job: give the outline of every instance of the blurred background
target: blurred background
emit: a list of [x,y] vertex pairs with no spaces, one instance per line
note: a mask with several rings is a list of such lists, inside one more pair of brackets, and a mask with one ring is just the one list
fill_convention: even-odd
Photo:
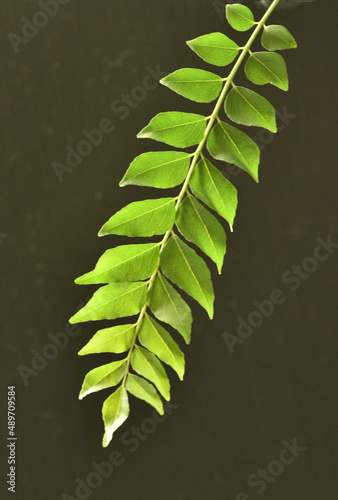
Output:
[[[228,249],[221,277],[211,265],[216,295],[215,318],[211,323],[203,310],[192,303],[194,318],[192,344],[186,348],[186,376],[182,384],[171,370],[172,399],[161,422],[148,405],[132,398],[131,415],[107,449],[101,447],[102,432],[101,406],[109,390],[78,401],[77,396],[86,372],[112,359],[105,355],[78,357],[77,352],[97,330],[93,322],[69,328],[68,319],[95,289],[74,285],[74,279],[92,268],[104,250],[127,241],[118,237],[96,238],[97,230],[115,212],[129,202],[159,195],[155,190],[134,187],[118,188],[118,183],[135,155],[164,146],[135,138],[138,131],[159,111],[178,110],[208,113],[212,107],[189,102],[158,84],[158,79],[180,67],[209,68],[185,45],[186,40],[214,31],[224,31],[241,44],[248,35],[234,32],[224,23],[224,1],[196,0],[146,1],[78,0],[1,0],[1,161],[0,224],[1,292],[3,391],[2,408],[6,408],[6,386],[16,384],[17,412],[17,498],[24,500],[84,499],[103,500],[253,500],[257,497],[272,500],[332,500],[337,497],[336,472],[335,349],[337,253],[338,233],[336,202],[334,79],[335,2],[324,0],[274,12],[271,23],[286,25],[296,38],[300,48],[285,52],[291,87],[287,94],[271,86],[255,88],[276,106],[280,133],[275,136],[255,128],[251,132],[263,150],[258,185],[247,175],[218,164],[239,190],[239,206],[233,234],[228,233]],[[104,133],[90,149],[81,143],[88,133],[101,127]],[[271,295],[280,297],[271,314],[256,314]],[[1,483],[6,497],[7,464],[3,463]],[[257,20],[262,12],[256,2],[244,2],[254,9]],[[248,85],[241,72],[236,82]],[[6,442],[1,448],[7,458]]]

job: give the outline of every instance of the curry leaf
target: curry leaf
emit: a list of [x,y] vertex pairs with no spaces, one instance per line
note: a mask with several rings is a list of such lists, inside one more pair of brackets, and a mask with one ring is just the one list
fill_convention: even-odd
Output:
[[108,352],[113,353],[122,353],[126,351],[130,348],[134,334],[135,329],[135,325],[131,324],[127,324],[125,325],[118,325],[100,330],[95,334],[92,338],[78,353],[80,355],[85,355],[95,353],[104,353]]
[[202,159],[195,168],[190,181],[190,187],[195,196],[208,205],[212,209],[229,222],[229,224],[233,225],[236,213],[237,205],[237,190],[210,161],[203,157]]
[[217,266],[219,274],[221,273],[226,247],[226,236],[221,225],[213,215],[199,203],[195,197],[188,195],[180,206],[177,216],[176,224],[182,235],[189,241],[195,244],[215,262]]
[[203,306],[212,320],[213,315],[213,309],[214,295],[210,272],[207,266],[202,258],[176,235],[173,235],[165,246],[162,253],[161,260],[161,267],[164,273],[168,278],[196,300]]
[[129,184],[143,186],[149,186],[159,188],[170,188],[181,184],[185,178],[189,167],[191,155],[187,153],[174,151],[162,151],[158,152],[152,152],[144,153],[134,159],[120,183],[120,186],[125,186]]
[[101,257],[97,263],[94,270],[76,279],[76,284],[95,284],[115,282],[125,282],[142,280],[150,277],[156,267],[159,256],[159,247],[157,243],[148,244],[122,245],[106,251]]
[[107,398],[103,404],[102,410],[102,414],[105,428],[105,431],[102,443],[102,447],[107,447],[112,439],[114,433],[124,422],[128,418],[130,409],[129,408],[128,394],[124,386],[121,385],[114,393]]
[[203,138],[206,126],[206,118],[202,115],[190,113],[178,112],[168,112],[160,113],[153,118],[146,127],[141,130],[137,136],[139,138],[147,138],[162,142],[175,147],[184,148],[198,144]]
[[264,28],[262,35],[261,42],[264,48],[270,51],[289,49],[298,47],[294,38],[288,30],[284,26],[278,25],[269,25]]
[[272,132],[276,132],[277,128],[275,115],[275,111],[272,105],[263,97],[249,89],[237,86],[231,90],[226,99],[225,104],[225,110],[229,118],[236,123],[251,126],[264,127]]
[[258,182],[258,168],[260,156],[260,152],[258,147],[254,141],[246,134],[234,127],[224,122],[220,122],[215,125],[208,138],[208,149],[211,155],[216,159],[231,163],[241,168],[251,175],[256,182]]
[[191,339],[192,316],[190,308],[180,295],[165,278],[161,273],[158,273],[153,285],[150,290],[149,295],[149,306],[154,315],[160,320],[172,326],[180,332],[187,344],[189,344]]
[[239,47],[235,42],[222,33],[218,32],[201,36],[187,42],[188,46],[195,52],[205,61],[211,64],[219,66],[225,66],[231,63],[236,57],[238,55]]
[[219,95],[222,89],[222,78],[214,73],[198,69],[187,68],[178,70],[161,80],[161,83],[165,85],[177,93],[187,98],[197,102],[207,103],[216,99]]
[[282,56],[274,52],[254,52],[248,59],[245,66],[245,72],[248,79],[258,85],[263,85],[269,83],[274,85],[282,90],[287,91],[289,86],[286,65]]
[[254,20],[254,16],[251,10],[247,7],[238,3],[239,4],[232,4],[226,6],[226,16],[229,23],[232,27],[238,31],[246,31],[250,29],[254,26],[255,22]]
[[169,380],[165,371],[164,367],[156,356],[148,350],[144,348],[136,345],[132,355],[131,362],[132,368],[139,374],[151,381],[157,388],[162,395],[166,400],[170,400],[170,385]]
[[150,236],[164,234],[167,230],[171,228],[175,218],[175,200],[172,198],[162,198],[160,199],[152,199],[135,202],[128,205],[111,217],[103,226],[99,232],[99,236],[104,236],[110,234],[114,234],[132,236]]
[[123,377],[126,365],[126,360],[119,361],[115,361],[111,363],[101,366],[90,371],[86,376],[83,383],[82,388],[79,395],[79,399],[83,398],[89,394],[103,389],[117,385],[121,381]]
[[88,321],[107,319],[115,319],[121,317],[130,316],[139,313],[146,300],[147,290],[147,284],[143,282],[122,283],[112,283],[99,288],[94,294],[87,304],[76,313],[69,321],[71,323],[76,323]]
[[127,391],[134,395],[136,397],[145,401],[156,409],[160,415],[164,414],[163,404],[161,399],[153,385],[148,382],[144,379],[138,376],[133,374],[129,374],[127,379],[126,386]]
[[156,321],[147,314],[142,322],[142,326],[139,333],[139,339],[142,345],[156,355],[156,356],[175,370],[181,380],[183,380],[185,365],[184,354],[168,332]]

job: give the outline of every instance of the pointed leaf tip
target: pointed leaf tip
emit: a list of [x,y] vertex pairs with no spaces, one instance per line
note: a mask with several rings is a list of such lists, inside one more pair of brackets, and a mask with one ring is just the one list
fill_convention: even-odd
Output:
[[105,431],[103,438],[102,445],[103,447],[107,447],[111,441],[114,433],[124,422],[128,418],[130,409],[129,408],[129,404],[128,395],[125,387],[121,385],[112,395],[107,398],[103,404],[102,411],[102,415],[104,423]]

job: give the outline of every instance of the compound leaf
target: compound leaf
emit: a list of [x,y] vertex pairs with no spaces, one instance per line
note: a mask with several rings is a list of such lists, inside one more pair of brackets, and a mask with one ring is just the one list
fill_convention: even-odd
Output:
[[175,147],[184,148],[198,144],[203,138],[206,126],[206,117],[201,115],[192,113],[177,112],[166,112],[160,113],[153,118],[146,127],[141,130],[137,136],[139,138],[147,138],[162,142]]
[[219,66],[225,66],[231,63],[236,57],[240,49],[238,45],[224,34],[219,32],[216,32],[201,36],[193,40],[187,41],[188,46],[195,52],[205,61],[211,64]]
[[110,387],[115,386],[122,380],[127,364],[126,358],[125,360],[116,361],[107,364],[96,368],[87,373],[85,378],[79,395],[79,399],[82,399],[86,396],[92,393]]
[[190,308],[179,294],[165,278],[160,272],[158,274],[149,292],[149,306],[153,314],[160,320],[174,327],[183,337],[186,343],[189,344],[191,339],[192,316]]
[[154,354],[148,350],[136,345],[131,358],[131,366],[138,374],[146,378],[152,382],[166,400],[170,400],[170,385],[168,377],[162,364]]
[[249,126],[263,127],[275,133],[277,129],[274,107],[263,97],[249,89],[237,86],[231,90],[226,99],[225,104],[225,110],[229,118],[236,123]]
[[182,183],[186,176],[189,167],[191,155],[185,152],[171,151],[161,151],[159,152],[152,152],[144,153],[134,159],[120,183],[120,186],[132,185],[147,186],[158,188],[169,188],[174,187]]
[[215,211],[229,222],[229,224],[233,225],[236,213],[237,205],[237,190],[209,160],[203,157],[201,161],[197,164],[191,177],[189,186],[196,197],[208,205],[208,207]]
[[162,198],[158,199],[150,199],[131,203],[112,216],[103,226],[98,233],[99,237],[111,234],[126,235],[136,237],[144,237],[163,234],[172,227],[175,217],[175,200],[172,198]]
[[226,248],[226,235],[221,225],[213,215],[199,203],[195,197],[188,195],[180,206],[177,214],[176,225],[183,236],[189,241],[196,245],[216,263],[220,275]]
[[154,407],[160,415],[164,414],[163,404],[161,399],[153,385],[148,382],[144,379],[138,376],[133,374],[129,374],[127,378],[126,387],[127,391],[136,397],[145,401]]
[[129,414],[129,405],[128,394],[124,386],[121,385],[114,393],[107,398],[103,404],[102,410],[102,414],[104,423],[105,431],[102,443],[102,447],[107,447],[112,439],[114,433],[124,422],[128,418]]
[[255,24],[254,16],[251,10],[247,7],[238,3],[236,4],[226,5],[226,16],[229,23],[235,30],[240,31],[246,31],[252,28]]
[[297,44],[294,38],[290,32],[284,26],[280,25],[269,25],[264,28],[263,34],[262,32],[261,42],[264,48],[270,51],[289,49],[296,48]]
[[289,87],[287,70],[285,62],[283,58],[280,54],[273,52],[256,52],[251,54],[245,65],[245,72],[248,79],[258,85],[263,85],[269,83],[274,85],[282,90],[287,91]]
[[112,283],[99,288],[85,306],[78,311],[69,321],[71,323],[78,323],[88,321],[107,319],[115,319],[121,317],[131,316],[140,312],[146,300],[147,286],[146,282],[123,283]]
[[139,334],[139,339],[142,345],[156,355],[156,356],[175,370],[181,380],[183,380],[185,367],[184,354],[168,332],[156,321],[147,314],[146,314],[142,322]]
[[[226,235],[218,220],[209,208],[228,221],[232,230],[237,208],[237,190],[226,178],[204,155],[205,148],[217,160],[228,162],[246,171],[258,182],[259,148],[249,136],[237,128],[220,120],[219,115],[222,105],[233,124],[260,127],[275,133],[277,128],[274,108],[266,99],[249,89],[235,85],[239,69],[249,54],[244,69],[248,79],[259,86],[270,83],[283,90],[288,90],[288,77],[286,65],[282,56],[274,51],[297,47],[294,38],[284,26],[266,24],[269,16],[279,4],[278,0],[271,0],[260,21],[256,23],[252,11],[241,3],[226,5],[226,16],[230,26],[239,31],[254,30],[242,47],[221,32],[210,33],[188,41],[188,46],[207,63],[222,67],[236,61],[226,75],[195,68],[181,68],[162,79],[161,83],[182,96],[199,103],[217,102],[205,115],[176,111],[158,113],[139,133],[137,138],[149,138],[172,146],[174,150],[143,153],[134,159],[120,182],[120,186],[133,185],[167,189],[183,184],[176,196],[132,202],[113,215],[101,228],[99,236],[111,234],[145,238],[161,234],[161,241],[119,246],[105,251],[91,271],[77,278],[77,284],[108,284],[98,289],[87,303],[70,319],[70,323],[121,318],[139,314],[135,322],[102,329],[79,351],[79,355],[98,353],[125,354],[125,359],[112,362],[89,371],[85,377],[79,397],[120,384],[119,388],[103,402],[102,413],[105,430],[102,443],[105,448],[110,442],[114,433],[129,416],[128,392],[152,405],[161,415],[165,414],[161,397],[170,399],[170,383],[162,362],[172,367],[182,381],[185,369],[185,361],[183,352],[162,323],[178,331],[188,345],[191,339],[192,317],[191,311],[177,287],[200,303],[212,320],[214,304],[214,293],[210,270],[202,257],[197,253],[201,251],[215,262],[219,273],[222,268],[226,247]],[[253,52],[253,44],[263,30],[260,41],[266,52]],[[174,149],[195,147],[193,152],[183,152]],[[295,3],[314,0],[288,0]],[[196,252],[189,244],[197,246]],[[155,78],[155,71],[148,72]]]
[[125,325],[118,325],[100,330],[95,334],[92,338],[78,353],[80,355],[84,355],[96,353],[122,353],[127,351],[131,345],[135,330],[135,324],[127,324]]
[[172,281],[201,304],[207,312],[211,320],[213,316],[213,309],[214,295],[210,272],[206,264],[202,258],[176,235],[174,233],[163,249],[161,256],[161,267],[164,274]]
[[108,250],[101,256],[96,265],[94,270],[76,279],[74,283],[81,284],[95,284],[117,282],[139,281],[150,277],[156,268],[159,257],[159,245],[156,243],[148,244],[135,244],[119,246]]
[[193,101],[205,103],[208,103],[216,99],[219,95],[222,89],[223,79],[219,76],[210,72],[198,69],[185,68],[175,71],[160,81],[160,82],[179,94]]
[[258,147],[254,141],[246,134],[234,127],[224,122],[220,122],[215,125],[208,138],[207,145],[210,154],[216,159],[231,163],[241,168],[251,175],[256,182],[258,182],[258,169],[260,158],[260,152]]

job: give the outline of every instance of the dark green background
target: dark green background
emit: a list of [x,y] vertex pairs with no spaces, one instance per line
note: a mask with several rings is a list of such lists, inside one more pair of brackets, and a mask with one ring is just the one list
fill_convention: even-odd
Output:
[[[141,84],[148,66],[169,72],[182,66],[208,68],[184,45],[186,40],[215,30],[231,33],[208,0],[135,1],[109,0],[72,0],[16,54],[8,41],[7,32],[20,33],[23,15],[30,19],[39,8],[36,1],[2,0],[0,10],[2,23],[1,58],[2,149],[0,234],[0,238],[2,329],[5,339],[1,350],[4,391],[1,407],[6,408],[6,385],[17,384],[17,497],[21,500],[59,500],[63,493],[74,495],[77,477],[85,480],[93,470],[92,463],[107,460],[110,450],[119,449],[126,461],[89,497],[96,500],[235,500],[239,492],[247,492],[251,500],[261,497],[270,500],[332,500],[336,497],[334,391],[334,329],[336,317],[335,280],[337,250],[294,292],[282,280],[283,273],[313,254],[318,236],[338,242],[335,196],[337,192],[334,147],[334,44],[336,37],[333,1],[325,0],[274,14],[273,22],[287,25],[299,42],[299,49],[285,53],[291,84],[288,94],[271,87],[258,88],[278,108],[296,116],[268,145],[262,155],[259,186],[244,173],[232,179],[239,191],[239,208],[233,235],[228,234],[228,250],[221,278],[213,270],[216,295],[214,322],[210,322],[203,310],[194,305],[193,343],[185,348],[187,367],[183,384],[172,371],[172,402],[179,406],[132,454],[130,445],[123,444],[120,436],[152,415],[151,408],[133,398],[131,415],[108,449],[100,448],[103,429],[100,412],[105,392],[77,401],[77,395],[86,371],[112,359],[107,355],[79,358],[76,353],[95,332],[95,324],[81,325],[81,334],[70,339],[68,346],[25,386],[17,370],[19,364],[30,366],[33,348],[40,352],[49,341],[48,333],[64,332],[69,316],[94,290],[72,284],[74,278],[90,270],[104,250],[126,240],[116,237],[97,239],[97,230],[116,211],[130,201],[156,195],[156,191],[133,187],[120,189],[117,185],[131,160],[139,153],[158,146],[134,137],[155,113],[169,109],[210,113],[211,106],[191,103],[158,85],[123,121],[109,109],[111,102]],[[60,184],[51,166],[52,161],[64,162],[66,145],[76,146],[83,137],[81,131],[96,128],[103,117],[111,118],[116,128]],[[276,287],[285,293],[286,301],[231,355],[222,336],[225,332],[236,333],[238,315],[245,319],[255,308],[251,302],[265,300]],[[307,449],[259,496],[248,486],[246,478],[279,457],[284,442],[294,440]],[[2,469],[1,485],[5,485],[6,465]]]

